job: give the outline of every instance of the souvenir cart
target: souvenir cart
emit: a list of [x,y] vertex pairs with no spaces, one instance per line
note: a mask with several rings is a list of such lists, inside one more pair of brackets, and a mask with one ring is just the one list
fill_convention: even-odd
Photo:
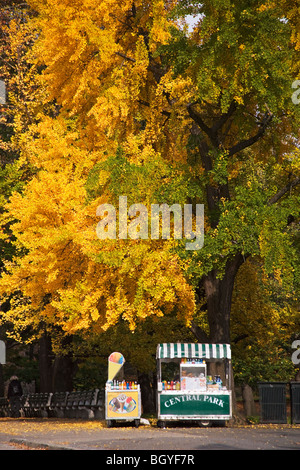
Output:
[[157,408],[158,426],[165,426],[167,421],[182,420],[191,420],[198,421],[201,426],[208,426],[215,422],[223,424],[232,417],[231,367],[231,350],[229,344],[168,343],[162,343],[157,346],[156,358],[157,362]]
[[113,422],[124,421],[133,421],[136,427],[138,427],[140,423],[141,409],[141,398],[140,385],[132,381],[118,380],[114,380],[118,373],[125,363],[125,359],[121,353],[115,352],[109,356],[108,365],[108,380],[105,389],[105,417],[108,427],[112,426]]

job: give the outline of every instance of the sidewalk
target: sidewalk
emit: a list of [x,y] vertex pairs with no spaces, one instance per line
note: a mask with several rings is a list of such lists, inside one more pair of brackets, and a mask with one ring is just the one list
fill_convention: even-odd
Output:
[[130,423],[110,428],[106,427],[105,421],[85,421],[68,419],[0,418],[0,450],[42,450],[98,450],[116,453],[118,451],[151,451],[182,452],[205,450],[300,450],[300,425],[270,425],[242,426],[222,428],[215,427],[209,428],[200,428],[196,426],[172,426],[162,429],[155,426],[143,425],[136,429]]

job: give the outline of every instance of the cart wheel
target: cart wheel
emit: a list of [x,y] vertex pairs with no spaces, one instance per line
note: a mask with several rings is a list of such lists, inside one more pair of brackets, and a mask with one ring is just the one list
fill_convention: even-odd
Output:
[[166,426],[166,425],[165,421],[158,420],[157,422],[157,426],[161,428],[165,428]]
[[134,421],[135,427],[138,428],[139,427],[140,421],[141,420],[137,419],[135,420]]
[[110,427],[108,428],[112,427],[112,421],[111,420],[107,420],[107,427]]
[[199,427],[210,427],[212,424],[213,423],[209,420],[204,420],[206,421],[202,420],[204,421],[199,421],[198,423]]

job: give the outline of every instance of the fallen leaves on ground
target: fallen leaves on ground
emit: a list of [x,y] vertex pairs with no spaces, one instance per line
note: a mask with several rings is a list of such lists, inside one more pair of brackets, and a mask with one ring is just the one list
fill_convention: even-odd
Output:
[[[90,432],[98,430],[105,429],[109,432],[110,430],[107,426],[105,420],[81,420],[77,419],[37,418],[0,418],[0,433],[4,434],[15,435],[30,433],[35,433],[39,434],[48,433],[57,433],[65,431],[80,432]],[[292,427],[295,428],[300,428],[300,424],[247,424],[243,425],[239,424],[229,427],[255,429],[284,429]],[[152,429],[157,426],[154,419],[150,426],[146,426],[140,425],[139,429]],[[118,430],[127,429],[130,423],[124,424],[118,423]],[[173,423],[175,426],[177,423]]]
[[106,422],[104,421],[63,420],[47,418],[48,419],[28,418],[0,418],[0,433],[14,435],[18,435],[21,433],[30,433],[35,432],[39,433],[48,432],[61,432],[65,430],[71,430],[75,432],[80,431],[89,431],[101,429],[106,427]]

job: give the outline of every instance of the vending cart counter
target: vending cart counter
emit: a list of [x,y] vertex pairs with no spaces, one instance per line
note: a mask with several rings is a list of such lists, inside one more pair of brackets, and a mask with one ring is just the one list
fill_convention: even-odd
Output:
[[[232,394],[230,384],[230,366],[231,354],[229,345],[211,344],[169,343],[158,344],[157,353],[158,376],[157,391],[157,405],[158,425],[162,425],[169,420],[196,420],[203,424],[207,425],[214,421],[226,421],[232,418]],[[169,381],[163,380],[161,366],[163,362],[177,362],[179,373],[176,380]],[[224,363],[224,373],[220,376],[209,377],[210,362]]]
[[112,426],[113,422],[124,421],[133,421],[136,427],[139,427],[141,412],[141,394],[140,385],[135,382],[122,380],[123,381],[113,380],[121,370],[125,362],[124,356],[119,352],[112,352],[108,359],[108,381],[106,382],[105,393],[105,417],[108,427]]
[[158,418],[161,420],[177,420],[181,419],[196,420],[226,420],[230,419],[232,414],[231,403],[231,391],[206,392],[192,391],[184,391],[168,390],[159,392],[158,407]]
[[141,413],[141,401],[140,388],[139,383],[136,389],[119,389],[115,390],[110,387],[106,387],[106,419],[109,426],[112,420],[123,421],[121,420],[130,421],[134,421],[136,426],[140,425],[139,424]]

